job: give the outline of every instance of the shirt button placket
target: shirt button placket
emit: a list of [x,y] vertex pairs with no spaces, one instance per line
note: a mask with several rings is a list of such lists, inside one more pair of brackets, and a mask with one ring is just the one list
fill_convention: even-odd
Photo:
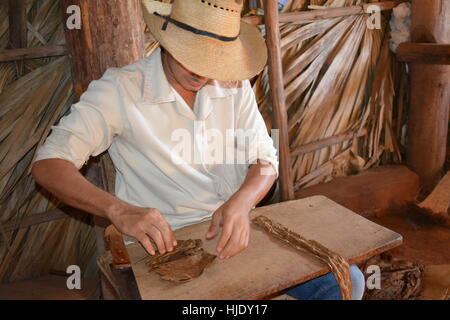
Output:
[[204,121],[199,120],[195,120],[194,125],[194,149],[198,150],[197,151],[195,155],[195,163],[201,165],[205,170],[204,165],[204,131],[203,127],[204,125]]
[[203,118],[203,120],[196,120],[196,127],[194,131],[198,135],[196,140],[197,142],[199,153],[199,159],[204,170],[214,181],[214,186],[217,197],[221,200],[226,201],[226,192],[223,188],[224,185],[221,177],[213,174],[208,170],[207,165],[208,165],[205,160],[205,153],[207,152],[208,148],[206,133],[206,122]]

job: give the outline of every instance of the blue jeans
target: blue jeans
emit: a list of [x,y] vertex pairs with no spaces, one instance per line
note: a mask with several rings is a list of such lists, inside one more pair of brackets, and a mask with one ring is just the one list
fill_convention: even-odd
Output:
[[[325,275],[301,284],[291,288],[286,291],[286,294],[298,299],[305,300],[340,300],[342,299],[338,283],[332,273],[329,273]],[[356,265],[350,265],[350,273],[352,285],[352,300],[361,300],[363,296],[365,287],[365,279],[363,274]]]

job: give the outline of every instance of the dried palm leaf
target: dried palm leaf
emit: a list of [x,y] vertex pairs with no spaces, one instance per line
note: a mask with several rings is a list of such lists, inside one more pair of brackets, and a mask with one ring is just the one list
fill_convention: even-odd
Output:
[[[16,80],[15,63],[2,64],[0,68],[0,149],[0,202],[1,222],[15,220],[55,208],[59,203],[37,187],[30,175],[30,165],[38,145],[42,143],[55,123],[67,112],[74,99],[69,66],[67,58],[33,59],[25,62],[28,74]],[[93,229],[89,219],[85,221],[70,218],[56,221],[7,233],[3,229],[0,247],[0,280],[5,281],[13,281],[39,275],[55,268],[64,269],[75,262],[81,266],[87,265],[92,259],[95,245]],[[60,14],[59,1],[54,0],[27,1],[27,19],[35,32],[29,33],[28,44],[34,46],[44,42],[50,45],[61,44],[64,37]],[[2,18],[0,26],[0,42],[6,32]],[[3,16],[5,11],[1,10],[0,15]],[[4,1],[0,5],[4,9]]]
[[[378,164],[383,156],[385,161],[402,161],[398,140],[399,129],[395,127],[403,124],[404,117],[400,116],[395,119],[394,100],[394,90],[392,70],[393,61],[392,56],[387,48],[387,22],[383,20],[383,28],[379,30],[371,30],[366,27],[367,14],[357,15],[310,21],[299,24],[287,23],[280,26],[282,56],[290,146],[291,150],[295,150],[306,144],[339,135],[349,131],[358,132],[363,129],[368,129],[368,135],[360,140],[353,139],[309,153],[292,156],[293,177],[296,189],[314,184],[328,181],[336,175],[347,174]],[[254,89],[262,115],[271,130],[271,107],[269,102],[267,69],[255,80]],[[304,1],[289,1],[285,11],[305,7],[318,9],[362,4],[363,1],[350,0]],[[346,170],[338,169],[345,163]]]

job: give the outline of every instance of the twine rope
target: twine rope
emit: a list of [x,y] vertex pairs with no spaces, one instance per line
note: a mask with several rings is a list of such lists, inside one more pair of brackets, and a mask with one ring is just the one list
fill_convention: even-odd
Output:
[[261,215],[251,220],[256,224],[264,229],[265,231],[286,243],[299,251],[306,250],[320,260],[328,265],[333,273],[339,285],[343,301],[344,300],[351,300],[352,287],[348,262],[343,257],[327,248],[315,240],[309,240],[283,226],[281,224],[274,222],[265,216]]

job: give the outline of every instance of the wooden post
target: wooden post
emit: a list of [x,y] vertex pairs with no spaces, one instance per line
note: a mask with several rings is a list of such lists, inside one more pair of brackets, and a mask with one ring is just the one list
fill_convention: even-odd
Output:
[[279,173],[281,200],[285,201],[294,199],[293,181],[288,134],[288,120],[285,99],[281,58],[280,41],[280,35],[278,25],[278,8],[277,1],[271,0],[264,0],[265,19],[266,31],[266,39],[268,48],[269,60],[269,78],[273,108],[273,128],[279,130],[279,146],[278,150],[279,156]]
[[[9,0],[9,15],[10,45],[12,49],[19,49],[27,47],[27,31],[26,8],[26,0]],[[24,71],[24,65],[22,61],[19,61],[17,65],[18,67],[18,76],[22,75]]]
[[73,4],[81,8],[81,29],[66,30],[66,39],[69,56],[72,62],[72,73],[76,94],[80,97],[92,80],[99,79],[109,67],[121,67],[132,63],[144,57],[144,28],[140,0],[61,0],[65,21],[70,17],[66,9]]
[[249,3],[249,9],[251,10],[255,9],[259,7],[259,1],[257,0],[250,0]]
[[[411,63],[411,94],[410,101],[407,157],[409,166],[420,176],[423,191],[428,192],[434,187],[440,178],[444,167],[446,154],[446,146],[449,118],[450,96],[450,65],[435,65]],[[450,1],[446,0],[412,0],[412,43],[427,43],[450,44],[450,25],[447,20],[450,15]]]
[[[81,9],[81,28],[69,30],[66,26],[66,40],[68,53],[72,64],[72,75],[76,96],[80,97],[87,88],[91,81],[101,78],[107,68],[125,66],[145,57],[144,42],[144,25],[142,16],[140,0],[62,0],[61,2],[64,18],[64,26],[69,16],[66,9],[70,6],[75,5]],[[101,163],[95,163],[88,168],[87,175],[93,183],[106,190],[107,183],[101,172],[105,170],[104,156]],[[101,226],[96,226],[95,231],[97,239],[97,253],[99,257],[104,251],[103,235],[104,230]],[[113,299],[114,295],[102,277],[102,290],[104,299]]]
[[27,48],[27,31],[26,8],[26,0],[9,0],[9,17],[10,39],[11,47],[14,49]]

